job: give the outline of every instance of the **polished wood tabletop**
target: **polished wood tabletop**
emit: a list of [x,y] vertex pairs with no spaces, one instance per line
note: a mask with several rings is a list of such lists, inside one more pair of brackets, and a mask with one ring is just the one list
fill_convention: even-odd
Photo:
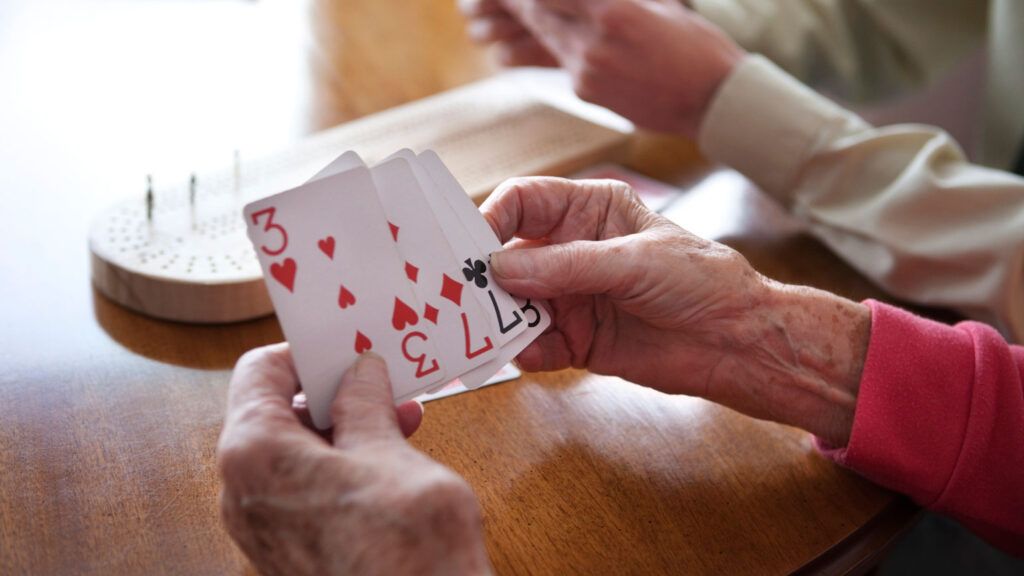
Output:
[[[220,525],[214,451],[222,420],[231,365],[247,349],[283,339],[274,317],[221,327],[160,322],[131,312],[96,294],[89,281],[87,236],[90,219],[108,203],[144,191],[144,174],[179,178],[192,170],[229,163],[234,148],[247,155],[282,147],[313,131],[493,74],[486,55],[467,43],[453,0],[77,1],[8,0],[0,4],[0,204],[2,215],[0,343],[0,574],[239,574],[253,571]],[[916,509],[905,500],[823,460],[800,430],[751,419],[699,399],[664,395],[617,379],[568,371],[538,375],[431,403],[413,444],[467,478],[481,501],[489,555],[498,573],[716,573],[862,573],[915,518]],[[856,299],[885,296],[804,233],[782,210],[735,173],[702,165],[691,143],[641,134],[630,151],[630,166],[689,190],[667,213],[682,226],[740,249],[760,271],[781,281],[816,285]]]

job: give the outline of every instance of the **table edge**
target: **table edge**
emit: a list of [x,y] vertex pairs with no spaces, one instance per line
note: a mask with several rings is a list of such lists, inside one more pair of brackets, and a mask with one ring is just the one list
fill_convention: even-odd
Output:
[[[867,573],[875,567],[884,553],[915,525],[923,514],[923,510],[904,495],[897,495],[880,512],[841,541],[799,567],[793,574],[800,574],[859,576]],[[867,554],[862,553],[864,546],[868,548]]]

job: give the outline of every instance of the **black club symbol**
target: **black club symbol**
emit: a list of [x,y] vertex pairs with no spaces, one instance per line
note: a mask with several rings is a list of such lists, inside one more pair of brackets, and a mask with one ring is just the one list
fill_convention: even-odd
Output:
[[481,260],[465,259],[466,266],[462,270],[467,282],[473,282],[478,288],[483,289],[487,287],[488,281],[484,274],[487,270],[486,264]]

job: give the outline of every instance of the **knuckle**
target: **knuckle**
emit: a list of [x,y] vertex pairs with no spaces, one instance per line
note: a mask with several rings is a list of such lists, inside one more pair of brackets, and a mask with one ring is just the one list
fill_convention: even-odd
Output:
[[433,473],[429,475],[421,485],[420,489],[414,492],[413,497],[408,504],[422,510],[425,505],[429,514],[434,515],[440,514],[462,516],[479,514],[478,502],[472,489],[465,480],[453,472],[443,467],[438,467]]
[[643,234],[638,236],[639,240],[636,247],[637,251],[650,255],[662,254],[666,254],[670,255],[676,253],[677,244],[674,238],[665,235],[653,233]]
[[236,370],[243,369],[255,365],[262,364],[267,353],[267,346],[247,350],[236,362]]
[[613,199],[624,201],[630,204],[637,203],[642,203],[638,194],[634,188],[628,183],[618,180],[608,180],[608,190]]
[[283,362],[287,347],[282,344],[273,344],[248,350],[237,360],[235,370],[238,371],[243,371],[262,368],[279,365]]
[[476,504],[476,498],[469,484],[461,477],[453,473],[446,471],[435,483],[433,487],[431,497],[457,507],[462,507]]
[[724,245],[705,241],[715,247],[725,265],[731,270],[736,272],[739,275],[745,273],[747,270],[754,271],[746,257],[736,250]]
[[[603,249],[602,259],[610,263],[629,263],[636,262],[649,255],[642,242],[638,242],[633,238],[625,237],[621,237],[607,242],[603,245]],[[635,266],[629,266],[623,270],[624,274],[622,280],[632,281],[629,271],[637,269]]]
[[514,177],[505,180],[496,188],[495,193],[500,195],[511,194],[517,194],[521,193],[530,186],[534,179],[527,177]]
[[608,3],[596,16],[596,21],[599,29],[604,34],[608,36],[617,36],[621,35],[630,29],[636,23],[636,17],[639,6],[630,0],[619,0]]
[[231,422],[219,439],[216,454],[217,465],[222,477],[227,481],[238,478],[243,478],[256,468],[262,465],[279,451],[279,437],[272,432],[274,421],[267,418],[264,409],[265,403],[259,399],[242,405],[232,414],[228,414]]
[[222,437],[217,450],[217,463],[221,476],[228,482],[240,476],[244,476],[253,463],[259,453],[254,442],[248,437],[240,437],[236,436]]

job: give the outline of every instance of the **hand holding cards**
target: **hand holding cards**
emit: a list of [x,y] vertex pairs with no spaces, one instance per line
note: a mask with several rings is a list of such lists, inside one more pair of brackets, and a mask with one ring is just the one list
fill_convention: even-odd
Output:
[[551,320],[541,303],[515,299],[494,282],[489,272],[489,255],[502,246],[477,209],[435,153],[402,150],[377,166],[368,169],[354,152],[344,154],[302,186],[250,204],[243,209],[248,233],[261,263],[267,287],[292,352],[314,424],[321,429],[331,426],[328,408],[343,373],[362,352],[374,351],[387,362],[396,404],[459,379],[470,389],[481,385],[546,329]]

